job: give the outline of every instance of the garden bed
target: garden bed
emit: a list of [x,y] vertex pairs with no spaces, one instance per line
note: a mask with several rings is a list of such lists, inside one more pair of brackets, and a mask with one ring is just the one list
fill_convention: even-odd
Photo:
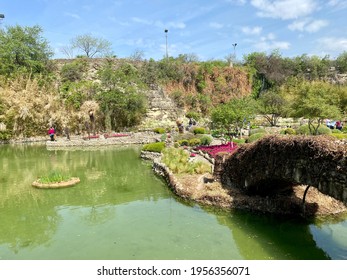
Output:
[[216,145],[206,146],[199,146],[195,148],[195,150],[199,150],[207,153],[212,157],[214,158],[218,153],[223,152],[231,153],[232,152],[238,148],[237,144],[232,142],[228,142],[227,144]]

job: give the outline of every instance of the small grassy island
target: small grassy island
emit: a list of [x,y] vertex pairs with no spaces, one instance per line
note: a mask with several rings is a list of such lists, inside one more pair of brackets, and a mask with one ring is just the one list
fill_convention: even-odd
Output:
[[80,182],[80,179],[76,177],[72,177],[70,176],[57,171],[53,171],[55,172],[52,172],[47,175],[41,177],[32,183],[32,186],[43,189],[56,188],[63,188],[73,186]]

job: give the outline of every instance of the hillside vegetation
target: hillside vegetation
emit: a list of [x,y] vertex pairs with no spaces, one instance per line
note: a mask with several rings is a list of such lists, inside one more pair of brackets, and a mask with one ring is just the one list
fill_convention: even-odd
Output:
[[334,60],[325,57],[309,57],[305,55],[293,58],[283,58],[277,51],[270,54],[254,53],[246,56],[243,63],[234,63],[234,67],[230,67],[228,61],[213,60],[209,61],[200,61],[191,55],[180,55],[175,58],[171,57],[156,61],[152,59],[146,60],[138,56],[126,59],[81,57],[67,60],[52,60],[52,52],[46,39],[41,36],[42,30],[39,26],[29,27],[15,26],[0,30],[0,132],[0,141],[15,137],[26,137],[44,135],[49,125],[54,125],[59,133],[68,127],[72,133],[136,129],[145,116],[148,108],[147,91],[163,88],[166,95],[170,96],[177,106],[191,116],[213,118],[215,127],[231,130],[239,130],[247,122],[251,122],[256,113],[266,115],[270,125],[275,126],[279,116],[305,117],[309,119],[310,130],[316,131],[325,118],[342,119],[346,118],[347,104],[347,88],[344,82],[344,73],[347,69],[347,51]]

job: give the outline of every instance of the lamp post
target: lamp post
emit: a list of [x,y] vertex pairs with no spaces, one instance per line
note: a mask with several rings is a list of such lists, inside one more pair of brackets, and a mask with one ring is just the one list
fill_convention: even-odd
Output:
[[166,58],[168,61],[168,48],[167,37],[168,29],[165,29],[164,32],[165,32],[166,42]]
[[238,43],[233,43],[232,46],[233,46],[234,54],[234,59],[236,62],[236,49],[235,51],[237,44]]

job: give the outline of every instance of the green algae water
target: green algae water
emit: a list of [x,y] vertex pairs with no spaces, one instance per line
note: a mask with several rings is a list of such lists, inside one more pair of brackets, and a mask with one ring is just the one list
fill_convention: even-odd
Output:
[[[150,164],[139,159],[140,149],[136,147],[119,148],[111,147],[99,150],[49,151],[42,145],[1,145],[0,150],[0,259],[5,260],[19,259],[24,260],[62,260],[85,259],[94,260],[103,259],[144,260],[148,259],[161,260],[209,259],[214,260],[251,259],[257,260],[270,259],[347,259],[347,218],[336,220],[313,223],[236,211],[228,212],[202,207],[193,203],[186,203],[173,195],[165,183],[153,174]],[[81,182],[74,187],[61,189],[35,189],[30,184],[41,176],[55,170],[61,171],[80,178]]]

